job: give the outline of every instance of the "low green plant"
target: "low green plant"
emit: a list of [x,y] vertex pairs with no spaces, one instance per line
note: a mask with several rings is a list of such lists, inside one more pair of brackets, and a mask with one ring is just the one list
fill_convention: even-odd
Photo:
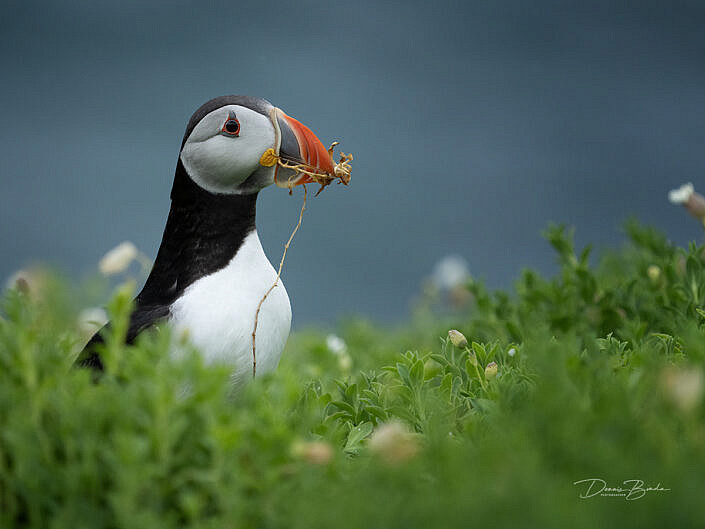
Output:
[[[703,402],[705,343],[705,261],[702,247],[677,248],[654,230],[629,223],[629,244],[591,264],[589,248],[576,253],[571,231],[556,225],[545,233],[557,253],[560,270],[551,280],[524,270],[512,292],[490,291],[476,280],[466,285],[472,299],[468,309],[388,329],[362,320],[342,322],[338,331],[346,341],[346,362],[327,348],[324,332],[303,330],[292,336],[277,372],[258,378],[236,395],[230,390],[228,366],[205,366],[197,351],[175,358],[168,354],[173,338],[166,327],[142,335],[133,346],[122,344],[133,290],[120,286],[108,307],[114,325],[105,342],[106,373],[96,382],[89,371],[71,367],[84,338],[75,322],[80,295],[47,275],[40,286],[5,292],[0,320],[0,528],[311,527],[583,527],[695,527],[705,525],[700,499],[705,467],[705,428]],[[610,487],[632,488],[634,479],[659,490],[587,498],[586,479],[602,479]],[[470,344],[454,345],[446,336],[450,328],[460,329]]]

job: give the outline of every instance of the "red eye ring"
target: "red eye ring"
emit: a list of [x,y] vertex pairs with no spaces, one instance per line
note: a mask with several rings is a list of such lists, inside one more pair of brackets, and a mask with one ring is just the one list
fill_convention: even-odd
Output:
[[222,126],[221,133],[225,135],[234,137],[239,136],[240,129],[240,125],[239,121],[235,116],[231,114]]

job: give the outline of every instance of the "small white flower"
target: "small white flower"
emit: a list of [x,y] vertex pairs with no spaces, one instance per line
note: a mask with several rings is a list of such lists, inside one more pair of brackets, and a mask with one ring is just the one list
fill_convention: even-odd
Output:
[[487,380],[490,380],[495,378],[498,374],[498,365],[494,362],[489,362],[485,368],[485,376]]
[[702,371],[698,368],[677,368],[672,366],[664,369],[661,375],[661,384],[666,397],[682,411],[687,413],[692,411],[701,403],[705,387],[705,378]]
[[510,348],[508,352],[507,351],[508,356],[513,357],[516,355],[516,349],[512,347],[513,348]]
[[668,195],[669,200],[674,204],[680,204],[694,217],[704,222],[705,222],[705,196],[695,192],[692,184],[688,183],[675,190],[671,190]]
[[134,259],[138,256],[138,250],[132,242],[128,241],[124,241],[108,252],[105,255],[99,262],[99,269],[102,274],[107,276],[117,274],[126,270]]
[[393,422],[382,424],[377,427],[370,438],[368,445],[371,452],[390,465],[396,465],[413,458],[418,452],[420,447],[416,437],[401,423],[394,421]]
[[344,340],[340,337],[334,334],[329,334],[326,338],[326,345],[329,351],[336,355],[344,355],[347,351],[347,345]]
[[47,285],[47,278],[44,272],[37,268],[31,268],[17,270],[5,281],[5,288],[9,290],[16,290],[28,295],[41,297],[43,291]]
[[466,338],[460,331],[454,329],[448,330],[448,335],[451,342],[454,346],[462,349],[468,346],[468,342]]
[[687,202],[694,193],[694,187],[692,183],[687,183],[676,189],[669,191],[668,196],[669,201],[674,204],[683,204]]
[[97,331],[108,321],[108,316],[104,309],[97,307],[91,307],[83,310],[78,316],[78,326],[81,332],[86,335],[95,333]]
[[652,282],[657,282],[659,279],[661,275],[661,270],[658,266],[654,265],[650,265],[647,269],[647,274],[649,278]]
[[339,368],[342,372],[347,373],[351,370],[352,366],[352,358],[347,354],[343,354],[339,356],[338,363]]
[[438,261],[434,267],[431,277],[431,281],[438,289],[450,291],[456,287],[464,285],[469,280],[470,276],[469,268],[465,259],[456,255],[449,255]]
[[35,274],[28,270],[21,269],[14,272],[5,282],[5,288],[8,289],[31,290],[31,286],[35,281]]
[[329,463],[333,457],[334,454],[331,445],[323,441],[312,441],[308,442],[298,441],[292,445],[291,451],[294,456],[308,463],[316,465],[325,465]]

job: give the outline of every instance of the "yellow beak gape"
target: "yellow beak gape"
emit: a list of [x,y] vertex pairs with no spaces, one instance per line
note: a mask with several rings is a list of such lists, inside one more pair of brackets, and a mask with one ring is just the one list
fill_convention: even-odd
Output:
[[264,152],[259,161],[260,165],[267,167],[271,167],[275,165],[278,161],[278,157],[275,153],[274,148],[269,148]]

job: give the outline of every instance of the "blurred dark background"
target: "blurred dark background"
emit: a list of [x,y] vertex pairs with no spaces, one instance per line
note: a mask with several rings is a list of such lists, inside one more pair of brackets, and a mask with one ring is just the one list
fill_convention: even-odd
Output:
[[[420,2],[337,1],[262,2],[101,2],[4,2],[0,24],[1,111],[0,279],[33,261],[51,262],[78,279],[96,273],[96,263],[105,252],[127,238],[152,258],[156,253],[169,206],[168,197],[182,134],[189,116],[202,102],[217,95],[236,93],[262,96],[311,127],[325,143],[339,138],[342,150],[356,155],[351,187],[333,186],[311,201],[283,271],[297,325],[333,321],[348,313],[363,313],[389,322],[404,317],[419,286],[442,256],[455,253],[467,259],[472,274],[495,286],[508,285],[524,265],[552,273],[554,256],[539,234],[550,220],[576,225],[578,243],[594,242],[599,247],[619,245],[622,221],[630,215],[665,230],[676,243],[702,238],[702,227],[665,199],[667,191],[685,181],[701,182],[705,171],[705,4],[701,1],[650,2],[452,1]],[[271,261],[278,264],[283,244],[296,221],[302,197],[272,187],[259,195],[258,231]]]

